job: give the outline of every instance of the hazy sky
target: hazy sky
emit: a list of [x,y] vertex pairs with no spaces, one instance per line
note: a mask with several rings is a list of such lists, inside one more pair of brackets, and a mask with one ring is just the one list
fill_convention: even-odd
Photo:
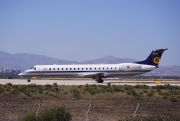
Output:
[[146,59],[152,50],[160,48],[168,48],[169,50],[164,53],[160,65],[168,66],[171,65],[180,65],[180,0],[0,0],[0,50],[10,53],[29,53],[49,56],[55,58],[67,60],[83,61],[86,60],[94,59],[110,55],[121,58],[127,57],[128,58],[132,58],[138,60]]

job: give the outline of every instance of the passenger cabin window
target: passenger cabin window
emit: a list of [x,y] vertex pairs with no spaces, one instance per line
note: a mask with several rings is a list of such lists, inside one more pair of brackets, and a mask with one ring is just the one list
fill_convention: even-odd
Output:
[[51,70],[51,68],[48,69]]
[[74,70],[76,70],[75,67]]
[[55,70],[55,69],[56,68],[52,69]]

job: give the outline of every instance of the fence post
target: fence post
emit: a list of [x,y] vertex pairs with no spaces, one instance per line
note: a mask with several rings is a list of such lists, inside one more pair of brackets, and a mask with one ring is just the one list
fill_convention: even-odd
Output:
[[41,104],[39,104],[38,109],[36,115],[36,119],[41,105]]
[[88,110],[86,114],[86,121],[88,121],[88,114],[91,107],[91,102],[88,109]]
[[134,118],[135,118],[137,110],[138,110],[139,104],[139,102],[134,113]]

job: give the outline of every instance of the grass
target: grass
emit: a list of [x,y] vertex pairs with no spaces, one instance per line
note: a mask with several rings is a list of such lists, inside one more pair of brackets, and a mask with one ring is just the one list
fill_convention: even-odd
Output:
[[42,111],[37,115],[34,113],[29,113],[25,115],[22,119],[19,120],[22,121],[70,121],[72,120],[72,116],[70,112],[68,111],[63,107],[54,107],[51,109],[47,109],[43,111]]
[[115,99],[122,98],[149,98],[153,97],[167,99],[175,103],[180,96],[180,87],[176,86],[167,85],[150,87],[146,85],[138,85],[134,86],[126,85],[122,86],[114,85],[106,85],[108,86],[102,85],[89,85],[87,84],[83,86],[84,85],[74,86],[67,86],[59,85],[55,83],[51,85],[38,85],[34,84],[26,85],[13,85],[9,83],[5,85],[0,85],[0,96],[9,96],[14,97],[18,96],[20,98],[35,98],[37,97],[42,98],[40,97],[49,98],[60,98],[81,99],[100,99],[117,98]]

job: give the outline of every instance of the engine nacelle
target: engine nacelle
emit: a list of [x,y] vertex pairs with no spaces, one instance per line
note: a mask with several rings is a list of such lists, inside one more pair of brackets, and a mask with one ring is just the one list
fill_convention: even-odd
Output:
[[139,64],[133,63],[122,63],[122,65],[121,63],[119,67],[121,71],[128,71],[137,70],[141,70],[142,68],[143,67]]

